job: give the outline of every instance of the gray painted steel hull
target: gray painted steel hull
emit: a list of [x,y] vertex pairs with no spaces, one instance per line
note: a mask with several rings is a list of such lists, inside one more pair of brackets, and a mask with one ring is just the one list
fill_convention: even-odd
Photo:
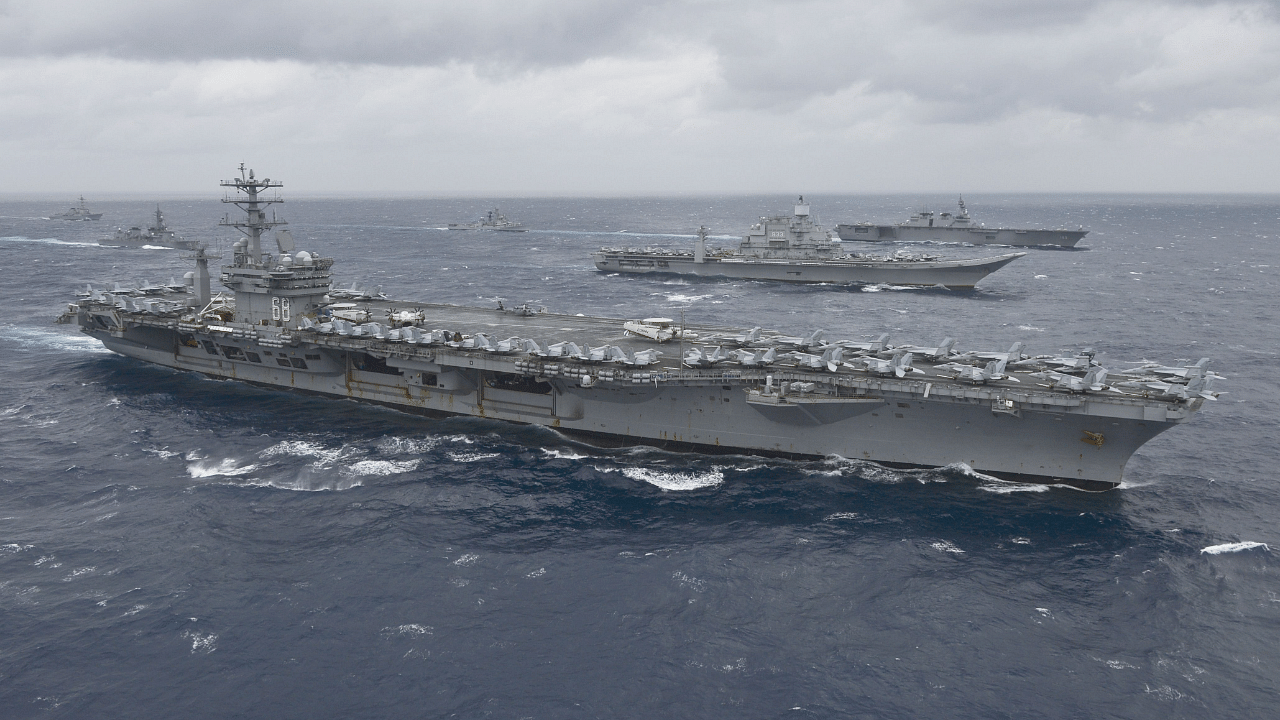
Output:
[[[470,415],[557,428],[569,434],[599,438],[614,444],[649,444],[686,449],[817,457],[835,455],[896,466],[937,467],[963,463],[979,472],[1010,480],[1069,484],[1098,491],[1120,483],[1127,459],[1147,440],[1192,416],[1201,402],[1167,404],[1139,398],[1088,397],[1014,386],[966,386],[935,377],[916,379],[880,378],[852,372],[822,373],[784,367],[726,370],[627,369],[590,387],[581,387],[581,373],[599,373],[602,368],[512,355],[412,346],[370,339],[299,333],[287,344],[254,340],[252,328],[239,338],[205,329],[178,329],[176,320],[158,321],[126,315],[123,329],[108,329],[108,315],[80,310],[78,320],[86,332],[117,353],[160,365],[266,386],[377,403],[415,413]],[[519,320],[495,311],[441,306],[429,309],[429,323],[449,318],[452,327],[479,327],[528,333],[567,328],[622,338],[621,321],[548,314]],[[844,398],[832,397],[763,403],[751,399],[765,384],[765,374],[784,380],[812,381]],[[535,377],[548,388],[539,393],[489,387],[491,377]],[[356,357],[386,357],[381,373],[358,369]],[[262,355],[261,363],[226,357],[227,345]],[[290,358],[304,359],[305,369],[278,366]],[[830,407],[801,407],[807,402],[825,403]]]
[[672,273],[702,276],[809,283],[885,284],[893,285],[942,286],[954,288],[971,288],[988,275],[1025,254],[1013,253],[993,257],[964,260],[913,261],[823,260],[808,261],[709,257],[699,264],[691,255],[610,252],[594,252],[593,259],[598,270],[609,272],[642,273]]
[[997,229],[962,227],[924,227],[900,225],[843,224],[836,226],[836,231],[842,241],[869,241],[934,242],[963,243],[975,245],[1003,245],[1025,247],[1073,247],[1089,232],[1085,230],[1023,230],[1003,228]]

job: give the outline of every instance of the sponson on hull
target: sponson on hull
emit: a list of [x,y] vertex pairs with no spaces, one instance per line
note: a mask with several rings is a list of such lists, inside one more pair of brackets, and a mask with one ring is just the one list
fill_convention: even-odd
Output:
[[[1089,353],[1069,358],[1025,357],[1019,344],[1001,352],[959,351],[953,339],[931,347],[829,338],[820,330],[793,337],[760,328],[689,326],[665,336],[628,332],[626,320],[552,313],[529,307],[489,309],[387,299],[381,296],[330,297],[332,259],[296,248],[263,209],[282,200],[262,193],[282,185],[242,168],[239,177],[222,183],[245,217],[222,221],[244,233],[219,275],[233,296],[212,295],[208,255],[196,249],[195,267],[181,287],[89,289],[61,317],[117,353],[157,364],[267,386],[373,402],[415,413],[469,415],[548,426],[575,437],[614,444],[648,444],[675,449],[807,457],[836,455],[903,467],[935,467],[959,464],[1002,479],[1106,489],[1120,483],[1127,459],[1147,440],[1193,417],[1205,400],[1217,397],[1204,362],[1188,367],[1142,366],[1112,384]],[[274,232],[274,247],[265,247],[264,233]]]
[[971,288],[988,275],[1025,254],[1013,253],[975,259],[943,259],[935,256],[901,253],[888,255],[846,254],[823,227],[814,223],[810,216],[810,206],[800,197],[791,216],[764,217],[752,227],[736,248],[707,248],[707,228],[700,228],[693,251],[606,248],[592,255],[598,270],[619,273],[663,273],[807,283],[841,283],[875,285],[945,286],[951,288]]

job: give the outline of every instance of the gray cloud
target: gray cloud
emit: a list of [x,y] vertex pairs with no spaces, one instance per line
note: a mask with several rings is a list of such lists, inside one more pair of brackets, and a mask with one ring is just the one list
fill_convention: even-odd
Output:
[[[766,190],[788,178],[844,189],[883,182],[913,188],[920,178],[974,186],[972,178],[1052,188],[1111,163],[1109,176],[1131,184],[1168,183],[1174,158],[1193,158],[1205,169],[1196,178],[1246,178],[1243,165],[1266,167],[1280,122],[1280,23],[1274,2],[1165,0],[977,0],[973,2],[837,0],[560,0],[444,2],[184,2],[147,0],[71,3],[0,0],[0,170],[38,171],[55,180],[92,157],[101,157],[103,178],[143,157],[169,156],[184,173],[191,160],[253,151],[297,159],[309,177],[340,183],[347,177],[329,170],[337,161],[374,171],[391,186],[589,188],[674,189],[672,171],[692,188],[711,181],[728,190]],[[863,177],[847,171],[850,166],[877,168]]]

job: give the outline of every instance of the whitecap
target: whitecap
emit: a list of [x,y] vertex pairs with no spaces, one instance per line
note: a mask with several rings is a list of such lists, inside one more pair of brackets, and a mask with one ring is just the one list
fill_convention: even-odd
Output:
[[392,436],[384,438],[377,444],[378,451],[385,454],[421,454],[431,450],[440,442],[434,438],[404,438]]
[[858,514],[853,512],[836,512],[824,518],[824,521],[854,519],[858,518]]
[[256,463],[244,466],[238,466],[236,460],[231,458],[225,458],[216,462],[206,462],[202,460],[195,460],[188,465],[187,470],[190,476],[194,478],[202,478],[220,476],[240,476],[253,472],[257,467]]
[[86,336],[62,332],[36,329],[10,325],[4,327],[0,333],[0,337],[13,340],[25,347],[36,347],[71,352],[99,354],[111,354],[110,350],[106,349],[99,340]]
[[941,540],[930,544],[930,547],[941,552],[944,552],[956,554],[963,554],[966,552],[949,541]]
[[1018,328],[1019,330],[1031,332],[1044,332],[1044,328],[1034,326],[1026,325],[1019,325]]
[[82,247],[101,247],[101,244],[96,243],[65,241],[54,238],[30,238],[22,236],[9,236],[5,237],[0,237],[0,241],[9,242],[25,242],[58,245]]
[[723,473],[719,467],[714,467],[710,470],[702,473],[685,473],[665,472],[641,468],[622,468],[622,473],[630,479],[649,483],[665,491],[684,491],[695,490],[719,485],[723,483],[724,477]]
[[416,637],[433,634],[434,626],[427,626],[419,624],[405,624],[394,627],[387,627],[382,629],[381,632],[384,636],[397,635],[395,634]]
[[1041,484],[1030,484],[999,480],[998,479],[993,482],[978,486],[978,489],[989,492],[999,494],[1006,494],[1018,492],[1048,492],[1049,486]]
[[241,487],[257,487],[300,492],[339,492],[363,486],[362,480],[352,478],[316,478],[304,473],[292,481],[285,481],[274,479],[249,479],[243,482],[234,484]]
[[454,565],[463,567],[475,564],[479,559],[479,555],[468,553],[461,556],[453,562]]
[[260,452],[259,456],[263,458],[269,458],[277,456],[315,457],[318,459],[312,464],[318,469],[332,464],[343,456],[345,448],[333,449],[327,448],[317,443],[306,441],[294,440],[280,442]]
[[1271,548],[1265,543],[1250,541],[1243,541],[1245,542],[1229,543],[1216,545],[1203,548],[1200,552],[1203,554],[1209,554],[1216,555],[1226,553],[1233,553],[1260,548],[1269,552]]
[[553,458],[560,459],[578,460],[588,458],[588,455],[579,454],[572,451],[565,451],[543,448],[540,450],[545,454]]
[[688,295],[676,293],[666,294],[666,302],[681,303],[691,303],[713,297],[713,294],[699,295]]
[[403,461],[373,460],[360,461],[342,470],[343,474],[373,476],[385,476],[412,471],[418,467],[419,461],[418,459]]
[[468,463],[500,457],[502,453],[462,453],[450,452],[446,455],[451,459],[457,462]]
[[202,634],[188,631],[183,631],[182,637],[192,640],[192,647],[191,654],[202,652],[206,654],[211,653],[216,649],[216,641],[218,637],[215,633]]

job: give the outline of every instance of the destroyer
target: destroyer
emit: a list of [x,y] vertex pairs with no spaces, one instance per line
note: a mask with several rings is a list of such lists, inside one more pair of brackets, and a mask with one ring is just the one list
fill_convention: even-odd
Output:
[[288,235],[275,231],[275,248],[264,248],[264,234],[281,225],[263,209],[282,200],[262,194],[281,185],[240,168],[240,176],[222,183],[246,217],[221,222],[242,232],[219,276],[234,297],[211,296],[209,257],[198,248],[183,288],[88,290],[62,317],[119,354],[212,377],[367,401],[424,414],[463,414],[547,426],[582,438],[706,451],[737,451],[800,457],[837,455],[897,466],[936,467],[960,463],[998,478],[1108,489],[1120,482],[1126,461],[1148,439],[1191,418],[1214,393],[1204,362],[1188,367],[1140,366],[1112,386],[1089,352],[1073,357],[1023,357],[1019,343],[1005,352],[957,352],[953,339],[934,347],[892,346],[884,336],[872,342],[830,340],[820,331],[794,338],[759,328],[678,327],[679,333],[629,333],[623,320],[552,313],[524,306],[507,310],[395,301],[367,294],[358,299],[330,296],[332,259],[294,248]]
[[126,247],[164,247],[189,250],[194,250],[198,243],[193,240],[187,240],[179,236],[165,225],[163,213],[157,205],[154,216],[154,224],[144,230],[138,227],[132,227],[127,230],[117,229],[113,236],[99,240],[99,244]]
[[665,273],[809,283],[878,284],[970,288],[991,273],[1025,254],[1015,253],[976,259],[943,259],[933,256],[900,253],[884,256],[844,254],[826,229],[810,220],[810,207],[801,197],[795,206],[793,216],[765,217],[752,227],[736,248],[708,249],[706,228],[700,228],[693,252],[657,250],[604,249],[592,255],[596,266],[601,271],[628,273]]
[[842,241],[873,241],[942,242],[1037,247],[1073,247],[1087,234],[1088,230],[1045,229],[1033,230],[1001,228],[991,229],[972,221],[962,197],[960,198],[958,215],[944,212],[936,217],[932,211],[922,211],[911,216],[906,222],[892,225],[880,225],[869,223],[841,224],[835,229]]
[[50,216],[49,220],[88,221],[92,221],[99,220],[103,214],[91,212],[88,208],[84,197],[80,196],[78,205],[73,206],[66,212]]
[[525,232],[526,228],[521,223],[509,220],[496,208],[487,212],[486,217],[473,223],[452,223],[448,225],[448,230],[488,230],[504,232]]

